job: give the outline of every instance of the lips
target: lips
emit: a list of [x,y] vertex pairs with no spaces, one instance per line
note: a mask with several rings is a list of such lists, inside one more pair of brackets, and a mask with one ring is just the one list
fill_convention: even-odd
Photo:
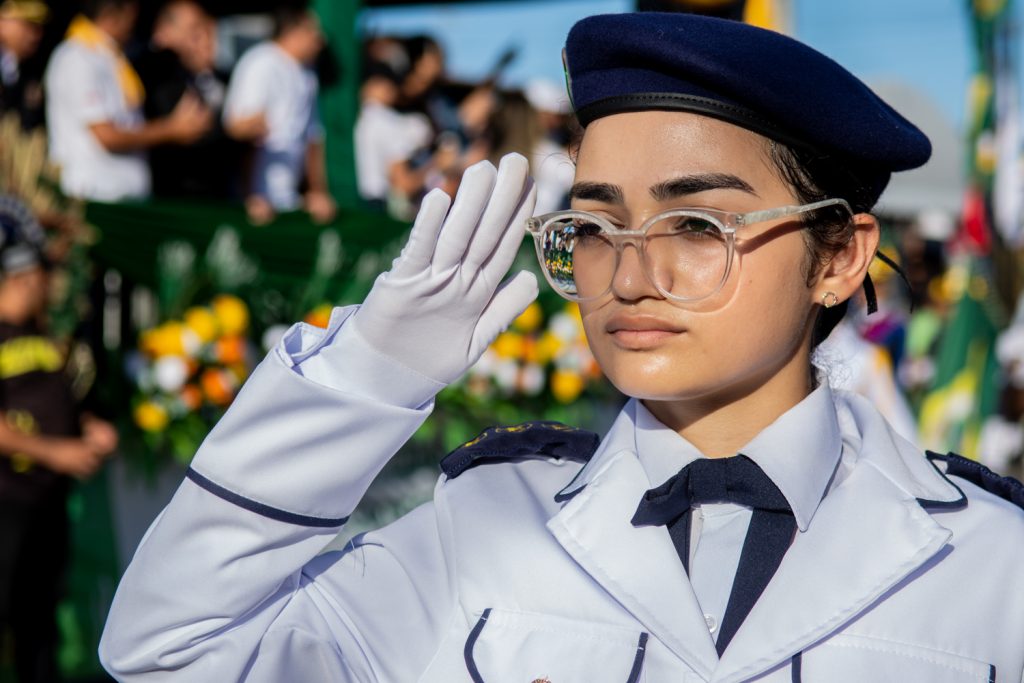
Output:
[[606,324],[605,330],[618,346],[626,349],[635,350],[654,348],[679,335],[686,332],[686,328],[678,323],[654,316],[621,314],[613,316]]

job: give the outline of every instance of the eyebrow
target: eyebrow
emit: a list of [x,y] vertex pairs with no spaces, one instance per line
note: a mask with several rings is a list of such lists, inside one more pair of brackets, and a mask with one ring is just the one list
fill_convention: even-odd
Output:
[[656,201],[664,201],[687,195],[718,189],[733,189],[742,191],[752,195],[758,196],[753,187],[747,182],[735,175],[719,173],[709,173],[684,176],[656,184],[650,188],[650,194]]
[[[758,197],[757,193],[750,184],[735,175],[720,173],[710,173],[683,176],[653,185],[649,190],[652,197],[658,202],[715,189],[736,189]],[[590,200],[620,205],[625,203],[623,191],[618,185],[585,181],[574,184],[569,192],[569,199]]]
[[587,182],[585,181],[576,183],[572,186],[569,192],[569,198],[573,199],[590,200],[613,204],[624,204],[624,196],[622,190],[619,186],[607,183]]

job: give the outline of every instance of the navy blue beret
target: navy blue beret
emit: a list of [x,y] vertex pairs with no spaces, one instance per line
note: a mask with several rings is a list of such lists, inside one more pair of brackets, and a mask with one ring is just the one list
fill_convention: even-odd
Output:
[[923,133],[872,92],[865,84],[827,56],[782,34],[738,22],[691,14],[647,12],[592,16],[579,21],[569,32],[565,49],[566,69],[572,103],[582,126],[606,115],[641,110],[677,110],[694,112],[730,122],[786,144],[840,157],[881,175],[922,166],[931,155],[931,143]]

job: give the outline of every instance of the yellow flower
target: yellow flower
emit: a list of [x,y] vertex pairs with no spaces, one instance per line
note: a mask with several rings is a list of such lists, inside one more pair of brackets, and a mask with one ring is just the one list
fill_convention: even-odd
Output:
[[185,326],[195,333],[201,343],[208,343],[217,337],[218,329],[217,318],[209,308],[196,306],[187,310],[184,315],[184,322]]
[[543,312],[540,306],[537,302],[533,302],[512,322],[512,328],[520,332],[528,333],[537,329],[543,321]]
[[562,350],[564,343],[559,337],[550,331],[545,331],[541,336],[537,344],[537,349],[536,354],[538,363],[544,364],[555,358]]
[[234,335],[243,334],[247,329],[249,322],[249,313],[244,301],[232,295],[223,294],[215,297],[211,305],[213,313],[217,320],[222,334],[227,335]]
[[584,387],[584,381],[580,374],[571,370],[557,369],[551,374],[551,389],[554,396],[559,402],[567,404],[572,402],[581,394]]
[[518,359],[522,356],[524,348],[524,341],[522,335],[512,332],[505,332],[500,334],[493,344],[492,347],[497,355],[502,358]]
[[137,405],[133,412],[133,416],[136,423],[141,429],[151,432],[156,432],[161,431],[167,426],[169,419],[167,412],[161,405],[151,401],[146,401]]
[[144,332],[140,340],[140,345],[144,352],[155,357],[174,355],[182,356],[194,353],[198,344],[195,333],[180,322],[176,321],[170,321],[158,327]]

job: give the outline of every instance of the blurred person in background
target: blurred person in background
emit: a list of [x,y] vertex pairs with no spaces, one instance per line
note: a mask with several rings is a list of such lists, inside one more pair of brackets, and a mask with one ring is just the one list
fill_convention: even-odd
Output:
[[72,478],[83,479],[93,475],[118,444],[117,433],[109,423],[79,412],[65,372],[65,353],[45,335],[43,319],[48,301],[48,280],[41,228],[24,205],[8,196],[0,196],[0,636],[10,637],[17,679],[21,683],[50,683],[59,680],[56,658],[58,639],[56,609],[69,553],[68,540],[67,498]]
[[457,189],[463,169],[479,161],[493,156],[494,140],[493,120],[498,111],[499,100],[495,85],[505,67],[511,62],[515,55],[511,50],[503,53],[485,78],[479,83],[459,83],[451,81],[447,76],[443,49],[437,41],[428,36],[412,36],[401,41],[408,67],[402,80],[398,109],[403,112],[420,112],[428,117],[434,129],[435,139],[434,150],[442,154],[444,173],[426,189],[440,188],[450,193]]
[[388,64],[369,61],[364,68],[364,79],[360,89],[361,107],[354,131],[358,190],[363,199],[373,208],[386,210],[391,199],[391,214],[400,215],[407,213],[396,204],[410,205],[409,199],[421,195],[427,182],[427,175],[435,168],[435,164],[425,163],[414,165],[411,161],[417,152],[429,148],[434,135],[429,122],[423,115],[414,113],[403,114],[394,109],[400,95],[400,78]]
[[245,206],[251,220],[258,224],[271,220],[276,212],[304,208],[316,222],[329,222],[336,214],[336,205],[327,188],[323,134],[317,110],[318,79],[312,68],[325,43],[318,18],[309,7],[291,5],[279,8],[275,13],[275,27],[272,39],[254,46],[241,57],[230,80],[224,111],[224,124],[228,134],[238,140],[253,143],[255,148]]
[[[239,171],[241,151],[239,144],[227,136],[220,121],[226,93],[226,80],[215,71],[216,41],[216,22],[195,0],[170,0],[161,7],[156,17],[149,45],[135,63],[146,92],[144,111],[146,120],[156,120],[170,115],[186,97],[196,97],[212,114],[211,129],[192,144],[187,146],[168,144],[154,146],[149,155],[153,194],[158,197],[180,197],[227,198],[237,194],[235,184]],[[258,134],[263,131],[262,117],[257,115],[251,123]]]
[[150,193],[151,181],[145,150],[160,144],[189,144],[200,138],[210,128],[211,114],[195,94],[186,94],[168,116],[149,121],[142,115],[145,92],[140,78],[123,53],[123,47],[131,37],[139,10],[137,0],[85,0],[81,14],[72,21],[65,39],[54,51],[44,77],[51,159],[61,167],[61,185],[65,193],[72,196],[103,201],[146,198]]
[[43,89],[38,77],[23,70],[24,63],[37,52],[49,14],[48,6],[37,0],[4,0],[0,6],[0,113],[17,112],[25,131],[34,128],[43,123]]
[[524,93],[533,110],[540,133],[537,139],[529,149],[521,151],[531,160],[531,168],[538,190],[536,213],[545,213],[569,208],[569,195],[575,172],[575,167],[569,157],[569,102],[564,90],[550,81],[534,80],[527,84]]

